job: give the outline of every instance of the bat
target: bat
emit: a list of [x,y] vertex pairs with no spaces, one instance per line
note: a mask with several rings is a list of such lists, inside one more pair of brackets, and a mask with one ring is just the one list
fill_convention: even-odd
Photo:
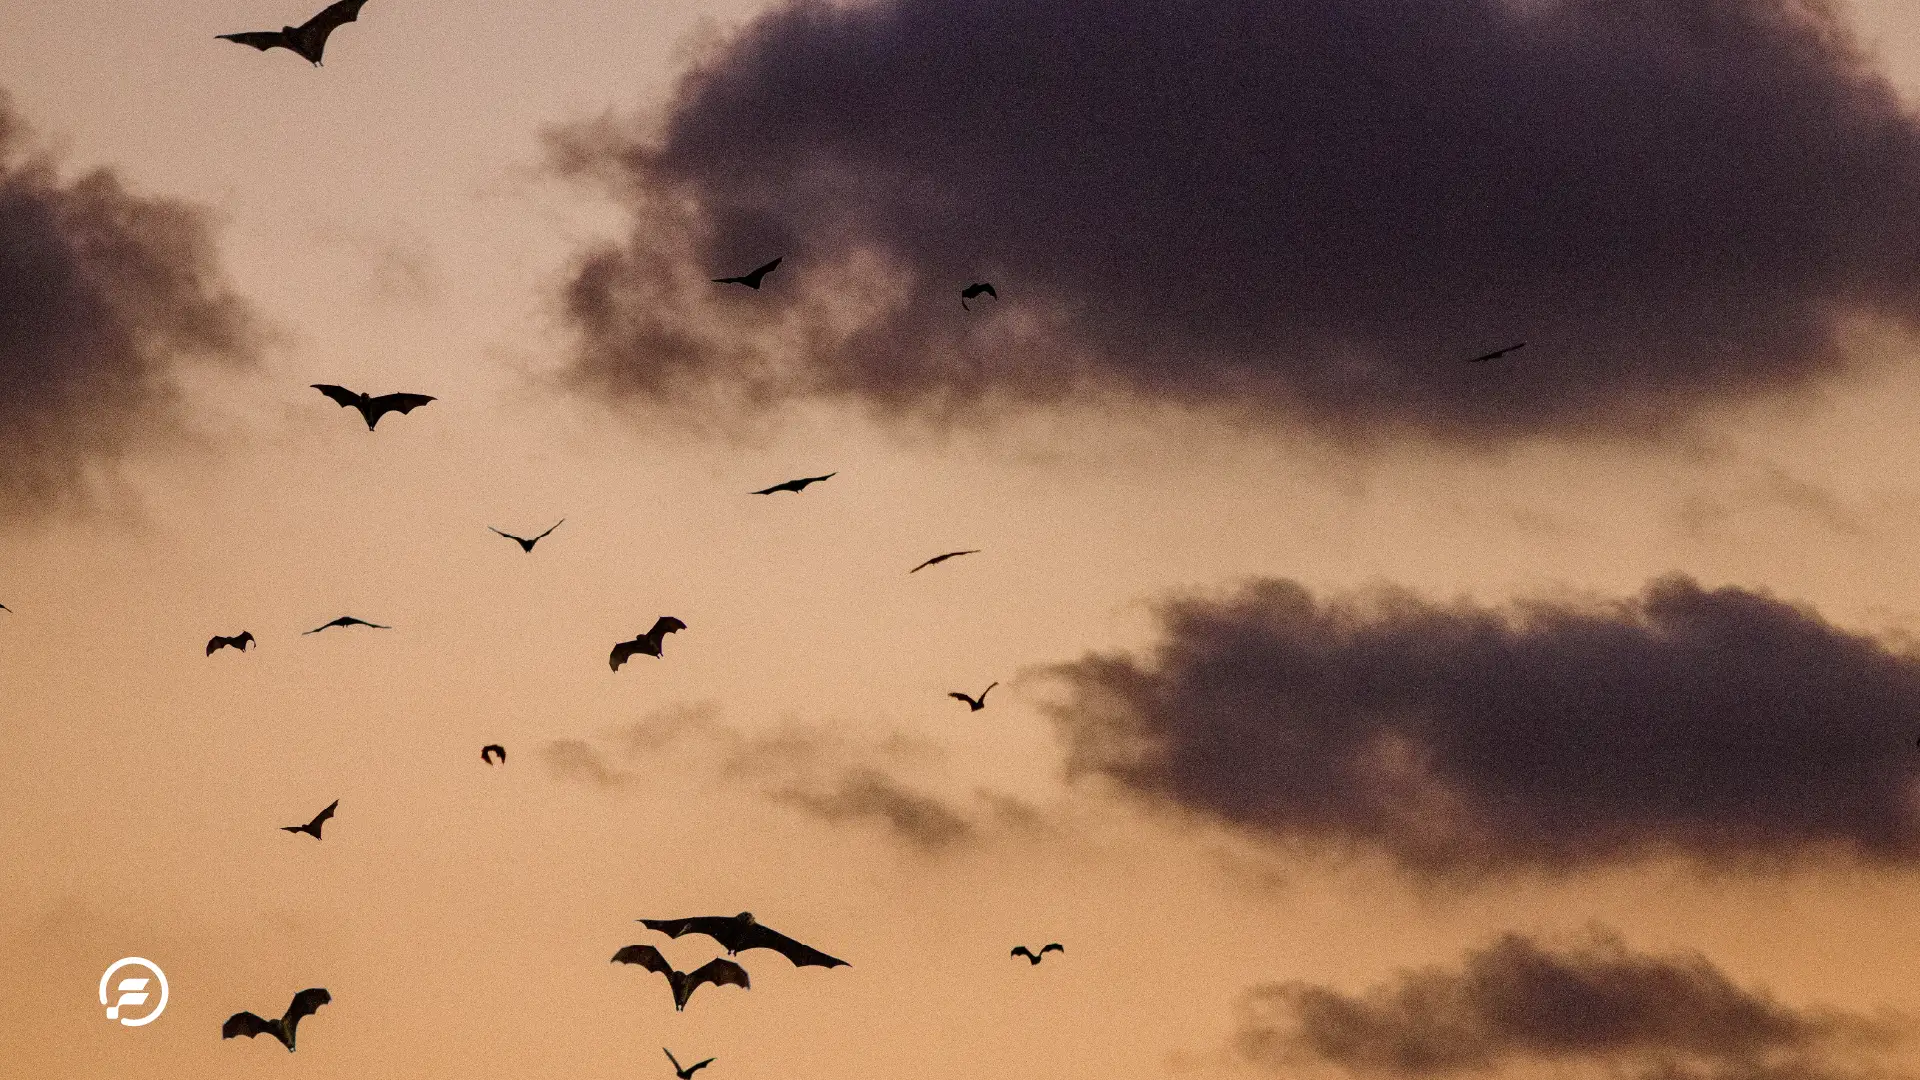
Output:
[[704,934],[715,939],[732,955],[746,950],[764,948],[780,952],[796,966],[849,966],[846,962],[805,945],[758,923],[750,912],[744,912],[732,917],[698,917],[666,920],[644,919],[639,920],[648,928],[675,938],[688,933]]
[[932,557],[909,571],[910,574],[922,569],[945,561],[951,558],[967,554],[978,553],[979,549],[970,549],[970,550],[950,552]]
[[738,963],[722,958],[716,958],[690,973],[683,973],[672,968],[659,951],[651,945],[630,945],[618,950],[610,962],[636,964],[649,970],[666,976],[672,989],[677,1011],[682,1011],[694,990],[705,982],[715,985],[733,985],[750,990],[748,974]]
[[838,474],[835,472],[819,476],[798,478],[774,485],[768,488],[752,492],[752,494],[767,495],[782,491],[791,491],[797,494],[810,484],[826,480]]
[[997,685],[997,680],[983,691],[977,698],[971,697],[961,692],[950,692],[948,696],[965,702],[970,706],[970,712],[976,712],[984,708],[984,701],[988,692]]
[[1489,361],[1507,355],[1525,346],[1525,341],[1471,358],[1466,362],[1475,363]]
[[1044,946],[1037,955],[1024,945],[1015,947],[1011,952],[1010,956],[1019,957],[1023,956],[1029,959],[1030,965],[1038,965],[1045,954],[1052,951],[1064,952],[1063,946],[1056,942]]
[[621,642],[614,646],[610,655],[611,670],[617,671],[628,658],[637,653],[658,657],[662,656],[662,642],[665,634],[685,629],[687,624],[675,617],[662,615],[648,632],[629,641]]
[[711,1057],[686,1067],[682,1067],[670,1050],[663,1047],[663,1052],[665,1052],[673,1066],[679,1080],[691,1080],[694,1073],[710,1064],[716,1059]]
[[317,66],[322,66],[322,58],[327,39],[333,30],[344,23],[356,21],[359,12],[366,0],[337,0],[298,27],[286,26],[279,31],[266,31],[216,35],[216,39],[225,39],[264,51],[277,47],[287,48]]
[[777,258],[745,275],[712,279],[716,283],[741,284],[755,290],[759,290],[763,278],[777,267],[782,262],[783,256]]
[[218,649],[224,647],[231,647],[244,653],[249,645],[255,642],[254,636],[248,631],[243,631],[240,635],[228,637],[222,636],[213,636],[206,645],[206,655],[211,656]]
[[967,301],[984,294],[997,300],[997,294],[991,283],[983,282],[978,282],[965,287],[961,293],[961,301],[963,308],[969,310]]
[[320,812],[308,823],[304,825],[281,827],[282,831],[287,831],[291,833],[306,833],[318,840],[322,838],[322,827],[327,820],[334,816],[339,800],[337,799]]
[[301,1019],[316,1012],[320,1006],[330,1003],[331,995],[325,988],[308,988],[297,993],[283,1016],[275,1019],[264,1019],[251,1012],[243,1011],[228,1018],[222,1026],[222,1039],[228,1039],[241,1035],[251,1038],[262,1033],[273,1035],[291,1052],[295,1050],[296,1029]]
[[483,747],[482,753],[483,761],[492,764],[492,755],[497,754],[500,765],[505,763],[506,757],[505,749],[498,744],[489,744]]
[[302,636],[315,634],[331,627],[340,627],[344,628],[356,625],[379,629],[387,629],[392,627],[380,624],[375,624],[349,616],[341,616],[317,628],[304,632]]
[[520,537],[512,534],[508,534],[489,525],[489,529],[499,535],[514,541],[519,544],[524,552],[531,553],[536,543],[558,528],[559,524],[563,524],[565,519],[561,520],[544,532],[530,539]]
[[364,393],[355,392],[334,384],[310,384],[316,389],[343,407],[356,408],[363,416],[370,431],[374,430],[378,421],[390,411],[404,414],[437,399],[427,395],[411,393],[392,393],[373,398]]

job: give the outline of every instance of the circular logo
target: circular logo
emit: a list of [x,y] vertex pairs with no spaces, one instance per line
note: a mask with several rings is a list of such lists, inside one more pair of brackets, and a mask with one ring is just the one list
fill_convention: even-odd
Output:
[[[106,1009],[107,1018],[129,1027],[143,1026],[156,1020],[166,1008],[168,997],[168,987],[165,975],[157,965],[141,957],[128,957],[115,962],[101,977],[99,988],[99,1001]],[[146,1015],[134,1016],[123,1015],[123,1010],[139,1011],[157,996],[148,991],[154,981],[158,982],[157,1002]],[[109,1005],[109,986],[122,968],[136,968],[129,976],[119,980],[114,992],[118,995]],[[137,969],[145,969],[153,978],[141,977]]]

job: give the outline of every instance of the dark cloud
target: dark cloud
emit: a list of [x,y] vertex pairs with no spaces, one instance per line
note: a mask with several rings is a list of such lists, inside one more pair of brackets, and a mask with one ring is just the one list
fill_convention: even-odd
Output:
[[222,284],[204,212],[186,203],[130,194],[111,171],[100,169],[68,181],[30,142],[30,137],[0,90],[0,504],[37,507],[72,499],[83,490],[86,474],[145,441],[181,430],[175,375],[182,361],[251,362],[255,336],[242,303]]
[[[1479,444],[1539,434],[1655,436],[1713,404],[1804,389],[1845,366],[1837,334],[1850,319],[1913,324],[1920,306],[1920,127],[1825,0],[938,0],[791,0],[708,52],[684,78],[659,124],[585,123],[554,134],[557,167],[601,180],[635,215],[633,235],[584,258],[565,298],[582,343],[573,374],[610,395],[755,407],[806,394],[860,400],[894,413],[960,413],[990,397],[1045,403],[1099,387],[1171,402],[1235,406],[1354,440],[1409,433]],[[784,253],[788,258],[759,294],[707,282]],[[959,287],[984,278],[1003,298],[960,311]],[[1529,348],[1488,366],[1462,361],[1521,339]]]
[[1069,691],[1055,711],[1074,772],[1109,776],[1126,789],[1290,844],[1380,852],[1422,878],[1461,879],[1518,871],[1566,872],[1613,862],[1671,855],[1730,870],[1768,862],[1845,857],[1882,865],[1920,866],[1914,739],[1920,724],[1920,659],[1832,626],[1808,610],[1739,588],[1708,589],[1674,576],[1625,601],[1541,600],[1490,608],[1466,602],[1443,604],[1393,590],[1322,601],[1292,581],[1264,581],[1227,600],[1183,599],[1163,605],[1164,639],[1148,657],[1091,656],[1055,669]]

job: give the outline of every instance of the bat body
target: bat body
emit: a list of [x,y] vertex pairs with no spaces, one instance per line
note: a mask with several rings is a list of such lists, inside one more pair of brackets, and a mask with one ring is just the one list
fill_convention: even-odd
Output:
[[989,691],[997,685],[997,681],[988,686],[977,698],[969,696],[961,692],[950,692],[948,696],[965,702],[969,705],[970,712],[976,712],[984,708],[984,701]]
[[1019,957],[1023,956],[1029,960],[1030,966],[1039,964],[1042,957],[1049,952],[1056,951],[1064,953],[1064,947],[1058,943],[1049,943],[1036,954],[1024,945],[1015,947],[1011,952],[1010,956]]
[[222,1039],[228,1039],[241,1035],[251,1038],[261,1033],[273,1035],[291,1052],[295,1050],[296,1029],[301,1019],[314,1013],[320,1006],[330,1003],[330,994],[325,988],[308,988],[297,993],[283,1016],[275,1019],[264,1019],[250,1012],[237,1013],[224,1022],[222,1029]]
[[688,1066],[682,1067],[669,1049],[663,1047],[663,1051],[667,1055],[675,1070],[678,1080],[691,1080],[695,1072],[709,1065],[716,1059],[711,1057]]
[[496,534],[514,541],[520,545],[523,551],[530,554],[536,543],[558,528],[559,524],[563,524],[565,519],[561,519],[544,532],[530,539],[506,533],[496,528],[489,526],[488,528]]
[[971,549],[962,551],[956,551],[934,556],[909,571],[910,574],[930,566],[938,564],[952,558],[967,554],[978,553],[979,549]]
[[316,66],[321,66],[325,45],[332,31],[344,23],[356,21],[359,12],[366,0],[337,0],[298,27],[286,26],[279,31],[264,31],[217,35],[217,39],[229,40],[264,51],[277,47],[287,48]]
[[350,627],[355,625],[378,629],[392,628],[386,625],[372,623],[349,616],[342,616],[310,631],[303,632],[303,636],[317,633],[332,627]]
[[1474,363],[1485,362],[1502,357],[1523,347],[1527,343],[1522,342],[1471,358],[1467,362]]
[[978,282],[965,287],[961,293],[961,301],[963,308],[969,310],[967,301],[983,294],[997,299],[997,295],[991,283],[985,282]]
[[213,636],[206,645],[206,655],[211,656],[218,649],[224,647],[230,647],[244,653],[249,645],[253,644],[255,640],[250,631],[243,631],[241,634],[229,637]]
[[812,948],[758,923],[749,911],[732,917],[699,917],[661,920],[649,919],[638,920],[649,929],[661,932],[672,938],[691,933],[703,934],[716,940],[732,955],[746,950],[760,948],[771,949],[785,956],[796,966],[848,966],[846,962]]
[[748,974],[739,964],[723,958],[716,958],[690,973],[683,973],[673,969],[657,949],[649,945],[629,945],[618,951],[610,962],[634,964],[666,976],[671,986],[677,1011],[682,1011],[694,990],[702,984],[733,985],[750,990]]
[[503,765],[507,757],[504,748],[498,744],[489,744],[483,747],[482,753],[483,761],[489,764],[493,764],[493,755],[497,754],[499,763]]
[[712,279],[715,283],[732,284],[741,284],[755,290],[759,290],[763,278],[774,270],[782,262],[783,256],[777,258],[745,275]]
[[610,655],[610,666],[615,672],[635,653],[658,657],[662,656],[663,635],[685,629],[687,624],[675,617],[661,616],[647,633],[628,641],[619,643],[614,646]]
[[810,484],[826,480],[837,474],[836,472],[820,476],[797,478],[751,493],[761,495],[768,495],[783,491],[791,491],[797,494]]
[[318,840],[322,838],[322,827],[327,820],[334,816],[339,800],[336,799],[326,808],[321,811],[308,823],[304,825],[281,827],[282,831],[287,831],[291,833],[306,833]]
[[433,396],[413,393],[392,393],[374,397],[333,384],[311,384],[314,388],[343,407],[353,407],[362,414],[370,431],[374,430],[379,420],[389,412],[398,412],[404,415],[416,408],[436,400]]

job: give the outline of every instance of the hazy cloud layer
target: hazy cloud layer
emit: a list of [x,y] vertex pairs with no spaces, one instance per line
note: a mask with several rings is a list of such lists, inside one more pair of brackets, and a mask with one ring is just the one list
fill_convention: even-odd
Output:
[[39,150],[0,90],[0,505],[41,507],[73,497],[89,469],[117,458],[138,443],[179,431],[175,372],[184,361],[251,362],[256,338],[242,303],[224,286],[203,211],[184,202],[129,194],[110,170],[100,169],[69,181]]
[[[1543,433],[1651,436],[1713,404],[1805,388],[1843,365],[1836,334],[1852,318],[1910,324],[1920,312],[1920,130],[1831,6],[1818,0],[1120,0],[793,0],[711,49],[685,78],[661,123],[582,124],[554,134],[556,165],[603,182],[635,215],[631,237],[585,256],[565,298],[582,341],[573,374],[608,395],[755,406],[805,394],[861,400],[893,412],[958,413],[990,396],[1044,402],[1099,386],[1174,402],[1226,404],[1358,439],[1409,431],[1469,444]],[[788,256],[759,293],[707,281]],[[1002,296],[962,312],[957,291],[972,280],[994,281]],[[1485,367],[1464,359],[1524,339],[1527,349]]]
[[1767,595],[1672,577],[1625,601],[1541,600],[1491,608],[1465,602],[1439,603],[1393,589],[1321,601],[1293,581],[1260,581],[1227,600],[1183,599],[1162,606],[1164,641],[1148,656],[1093,656],[1056,668],[1069,694],[1055,709],[1073,771],[1109,776],[1126,789],[1293,844],[1382,852],[1416,875],[1459,879],[1519,870],[1555,872],[1669,854],[1720,867],[1839,855],[1877,864],[1920,865],[1913,740],[1920,723],[1920,661]]

